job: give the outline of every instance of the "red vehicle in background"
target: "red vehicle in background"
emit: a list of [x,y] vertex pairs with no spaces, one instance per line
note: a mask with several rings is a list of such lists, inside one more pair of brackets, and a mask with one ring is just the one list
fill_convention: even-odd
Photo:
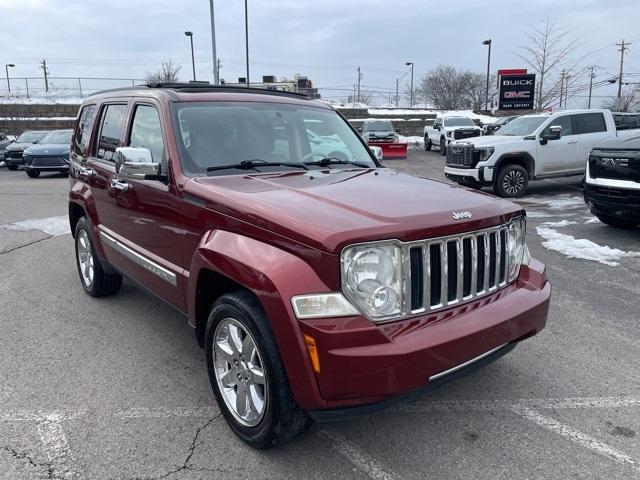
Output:
[[399,134],[395,130],[391,121],[387,120],[364,120],[361,131],[363,137],[370,146],[377,146],[381,148],[385,159],[402,158],[407,158],[407,142],[401,142]]

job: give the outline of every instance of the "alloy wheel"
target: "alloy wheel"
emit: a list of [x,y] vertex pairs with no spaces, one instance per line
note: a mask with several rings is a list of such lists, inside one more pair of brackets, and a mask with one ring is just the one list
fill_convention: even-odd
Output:
[[81,276],[84,284],[88,289],[92,286],[94,278],[94,259],[89,238],[85,230],[79,230],[77,241],[77,253]]
[[266,410],[268,399],[268,392],[264,364],[254,339],[250,332],[239,322],[233,318],[224,318],[217,326],[214,334],[213,347],[213,363],[216,380],[221,394],[226,405],[238,422],[245,426],[252,427],[256,426],[262,419]]
[[505,176],[502,184],[504,191],[510,195],[514,195],[518,193],[523,189],[525,181],[523,174],[519,171],[515,170],[510,170]]

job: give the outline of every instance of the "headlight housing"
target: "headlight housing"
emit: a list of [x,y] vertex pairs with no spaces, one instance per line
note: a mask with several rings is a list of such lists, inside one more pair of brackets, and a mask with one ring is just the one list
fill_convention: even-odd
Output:
[[479,154],[479,162],[481,162],[485,161],[494,153],[495,149],[494,147],[485,147],[481,148],[478,148],[477,150]]
[[403,299],[402,282],[402,263],[400,246],[391,242],[356,245],[346,248],[341,255],[342,282],[343,292],[350,302],[357,306],[363,314],[373,321],[381,321],[396,317],[402,314]]
[[509,223],[508,228],[507,250],[509,270],[508,273],[508,281],[511,282],[517,278],[522,264],[526,246],[525,242],[526,226],[526,221],[524,216],[513,218]]
[[452,137],[453,133],[453,131],[448,131],[447,133],[446,131],[446,136],[450,138]]

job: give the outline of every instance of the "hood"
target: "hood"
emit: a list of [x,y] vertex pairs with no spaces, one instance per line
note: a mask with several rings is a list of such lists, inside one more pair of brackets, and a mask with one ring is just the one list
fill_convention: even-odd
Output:
[[512,143],[522,142],[524,137],[520,136],[492,135],[488,136],[475,137],[459,140],[451,143],[453,144],[464,143],[472,143],[476,147],[486,147]]
[[69,153],[70,149],[70,145],[66,144],[31,144],[28,148],[28,153],[31,155],[43,155],[41,156],[50,155],[65,155]]
[[[375,240],[396,239],[407,241],[438,237],[494,226],[505,222],[522,209],[511,202],[486,194],[475,192],[462,187],[412,176],[385,169],[339,170],[299,172],[284,172],[277,174],[241,175],[192,178],[185,186],[186,193],[196,197],[208,208],[260,227],[268,234],[273,233],[324,251],[337,253],[348,244]],[[471,212],[471,219],[453,220],[452,212]],[[265,236],[266,241],[273,241],[273,237]]]
[[20,143],[14,142],[6,147],[6,151],[22,151],[27,148],[34,145],[33,143]]

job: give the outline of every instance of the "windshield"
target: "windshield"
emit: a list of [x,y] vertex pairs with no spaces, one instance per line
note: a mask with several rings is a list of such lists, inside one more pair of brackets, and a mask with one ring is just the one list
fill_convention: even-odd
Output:
[[500,135],[519,136],[524,136],[532,134],[541,124],[545,122],[548,117],[538,116],[533,116],[531,117],[520,117],[513,120],[500,128],[499,133]]
[[370,131],[393,132],[394,130],[392,125],[390,121],[372,121],[370,122],[366,122],[363,127],[363,131]]
[[47,134],[41,139],[39,143],[44,144],[70,144],[71,140],[72,132],[71,130],[67,130],[63,131],[54,131]]
[[46,132],[31,132],[27,131],[20,135],[16,141],[16,143],[33,143],[37,142],[44,136]]
[[450,117],[444,119],[444,126],[447,127],[465,126],[476,127],[475,123],[468,117]]
[[179,128],[181,139],[178,143],[181,153],[180,157],[185,173],[192,175],[222,175],[247,173],[243,167],[213,170],[213,167],[244,164],[255,171],[264,172],[326,168],[326,164],[308,165],[329,158],[341,161],[331,168],[358,168],[351,161],[372,168],[376,167],[367,148],[349,126],[335,111],[322,108],[277,103],[231,102],[174,103],[174,116]]

